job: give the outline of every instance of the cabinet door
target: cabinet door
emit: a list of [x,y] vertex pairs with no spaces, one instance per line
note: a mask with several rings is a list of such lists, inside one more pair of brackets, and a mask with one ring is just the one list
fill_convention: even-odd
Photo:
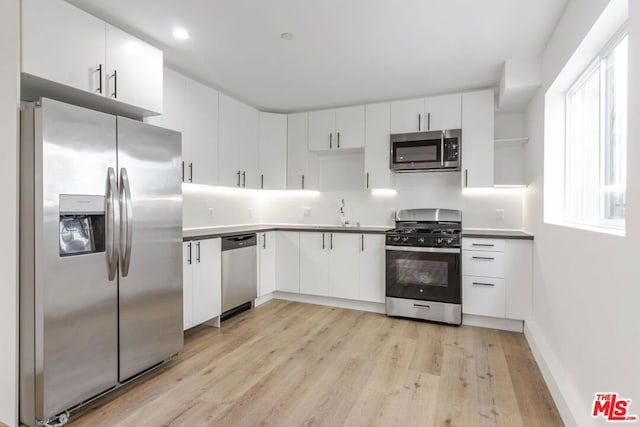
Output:
[[359,236],[361,240],[360,265],[360,277],[359,300],[380,303],[385,303],[385,236],[376,234],[364,234]]
[[462,285],[462,306],[464,314],[487,316],[499,318],[505,318],[505,280],[498,278],[479,277],[473,276],[463,276]]
[[364,155],[365,169],[365,174],[364,181],[366,189],[381,188],[394,188],[394,175],[390,168],[390,111],[391,107],[390,103],[366,105],[366,143]]
[[208,185],[216,185],[218,176],[218,92],[192,80],[186,79],[184,98],[184,104],[180,105],[182,109],[183,122],[182,133],[183,155],[186,154],[185,175],[185,182],[190,182]]
[[107,74],[106,95],[124,103],[142,108],[153,112],[162,113],[163,99],[163,55],[162,51],[132,36],[117,28],[106,24],[106,66]]
[[359,296],[359,269],[360,247],[361,242],[359,234],[347,233],[330,233],[330,239],[329,268],[329,296],[339,298],[358,300]]
[[303,294],[325,296],[329,295],[329,253],[327,245],[329,238],[329,233],[310,232],[308,233],[300,233],[300,293]]
[[86,91],[98,93],[100,86],[100,74],[97,69],[101,65],[103,70],[102,77],[106,76],[105,59],[105,23],[91,15],[61,0],[22,0],[22,72]]
[[193,242],[192,249],[193,277],[193,323],[197,325],[209,320],[221,314],[221,239],[218,238],[214,239],[207,239]]
[[505,240],[505,268],[506,304],[506,317],[510,319],[526,320],[530,318],[532,307],[532,249],[533,242],[528,240]]
[[350,149],[363,148],[365,144],[365,106],[355,106],[353,107],[340,108],[335,110],[335,122],[336,132],[335,137],[336,139],[334,148],[343,149]]
[[276,232],[267,232],[258,234],[259,240],[259,285],[258,296],[263,296],[271,293],[276,290]]
[[183,242],[183,329],[186,330],[194,326],[193,319],[193,285],[192,242]]
[[299,293],[300,275],[300,259],[299,232],[276,232],[276,289],[279,291]]
[[425,99],[426,125],[425,130],[436,130],[461,129],[462,101],[462,95],[458,93],[454,94],[431,97]]
[[336,148],[336,142],[335,127],[336,121],[335,110],[324,110],[320,111],[308,112],[308,125],[309,151],[327,151]]
[[298,113],[294,114],[289,114],[287,119],[288,125],[287,148],[288,152],[287,159],[287,189],[297,190],[306,189],[317,189],[319,185],[319,163],[316,155],[308,151],[308,113]]
[[240,150],[244,145],[243,138],[247,138],[247,134],[244,129],[244,125],[247,120],[246,106],[238,101],[221,93],[219,96],[219,169],[218,181],[220,185],[230,187],[241,187],[243,183],[242,180],[242,175],[244,163],[241,159],[241,156],[247,154]]
[[391,133],[397,133],[416,132],[425,130],[424,121],[425,123],[425,109],[424,98],[416,99],[397,101],[391,102]]
[[462,135],[461,139],[462,183],[462,187],[493,187],[494,169],[494,91],[490,89],[481,91],[462,93]]
[[260,121],[259,153],[260,175],[260,184],[258,188],[274,190],[282,190],[286,189],[287,179],[287,116],[282,114],[266,113],[260,112]]

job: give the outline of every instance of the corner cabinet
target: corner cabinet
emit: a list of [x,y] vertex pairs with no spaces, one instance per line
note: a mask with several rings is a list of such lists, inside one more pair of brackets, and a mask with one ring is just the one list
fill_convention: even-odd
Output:
[[184,330],[200,324],[219,316],[222,308],[221,303],[221,238],[212,239],[196,240],[183,243],[183,308]]
[[478,188],[493,187],[494,183],[494,121],[495,97],[493,89],[462,93],[462,119],[461,164],[462,188]]
[[294,190],[317,190],[319,186],[319,163],[316,155],[308,151],[308,113],[294,113],[287,116],[287,189]]
[[287,116],[283,114],[267,113],[261,112],[259,122],[259,166],[260,170],[259,177],[259,188],[273,190],[282,190],[286,189],[287,181]]
[[52,96],[76,103],[98,108],[127,112],[134,115],[145,116],[162,113],[163,103],[162,88],[163,56],[162,51],[128,34],[61,0],[22,0],[22,68],[24,97]]

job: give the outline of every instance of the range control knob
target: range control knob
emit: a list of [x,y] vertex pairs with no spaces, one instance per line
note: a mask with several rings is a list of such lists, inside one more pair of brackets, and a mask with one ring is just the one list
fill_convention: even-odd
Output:
[[407,242],[409,241],[409,237],[403,237],[402,240],[405,244]]
[[447,238],[446,241],[447,239],[447,244],[451,244],[452,243],[454,239],[452,238]]
[[423,244],[425,243],[425,241],[424,237],[420,237],[419,239],[418,237],[418,243]]
[[436,243],[438,244],[442,244],[444,240],[443,238],[437,238]]
[[397,236],[392,239],[396,242],[400,241],[400,237],[398,236]]

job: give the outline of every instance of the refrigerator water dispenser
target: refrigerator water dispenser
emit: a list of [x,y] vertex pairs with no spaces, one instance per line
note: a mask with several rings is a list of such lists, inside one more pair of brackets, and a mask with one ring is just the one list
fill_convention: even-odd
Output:
[[59,236],[59,253],[61,257],[105,252],[105,221],[104,196],[82,195],[60,195]]

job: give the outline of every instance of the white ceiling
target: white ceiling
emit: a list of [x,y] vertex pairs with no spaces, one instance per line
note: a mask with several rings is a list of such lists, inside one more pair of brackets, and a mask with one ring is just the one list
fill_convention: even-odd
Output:
[[[541,53],[568,0],[108,0],[66,0],[162,48],[169,66],[264,110],[292,111],[410,97],[493,85],[498,82],[502,62],[509,58],[534,56]],[[171,34],[175,26],[184,26],[193,35],[189,41],[176,41]],[[282,32],[293,32],[294,39],[286,42],[279,37]]]

